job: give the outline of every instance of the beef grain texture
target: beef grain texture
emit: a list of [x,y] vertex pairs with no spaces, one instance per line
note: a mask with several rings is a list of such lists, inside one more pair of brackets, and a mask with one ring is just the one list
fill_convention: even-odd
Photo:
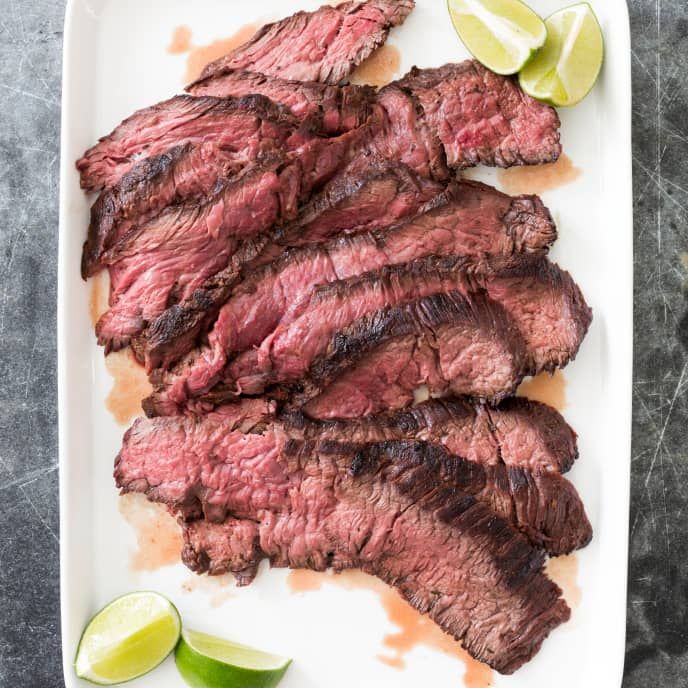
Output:
[[[172,419],[178,427],[171,434],[153,427],[170,419],[137,422],[129,432],[116,465],[116,476],[122,491],[138,491],[181,510],[190,520],[204,512],[207,521],[191,520],[186,529],[185,563],[197,571],[236,572],[243,583],[250,581],[261,558],[269,557],[274,565],[317,570],[359,568],[396,587],[405,598],[463,644],[472,655],[505,673],[514,671],[535,653],[550,630],[570,617],[558,587],[543,574],[543,556],[520,534],[486,505],[454,485],[444,486],[437,478],[443,471],[471,484],[471,477],[457,470],[452,457],[443,450],[420,442],[394,441],[364,445],[326,441],[297,441],[278,430],[248,436],[242,433],[214,434],[210,443],[201,444],[196,419]],[[193,461],[185,447],[193,447],[197,457]]]
[[315,81],[330,84],[337,84],[348,75],[377,48],[386,41],[390,28],[402,24],[415,5],[414,0],[356,0],[333,7],[326,5],[313,12],[299,12],[283,20],[263,26],[247,43],[233,50],[230,54],[207,65],[202,73],[202,79],[212,76],[225,69],[242,69],[267,75],[300,81]]
[[[192,434],[204,451],[215,452],[213,442],[236,430],[234,417],[245,413],[244,432],[258,428],[258,433],[270,429],[286,433],[290,439],[345,442],[366,444],[396,440],[417,440],[443,448],[453,457],[440,471],[437,478],[442,484],[453,485],[489,505],[496,513],[525,534],[533,544],[544,548],[552,555],[564,554],[587,544],[591,536],[591,528],[576,490],[556,469],[575,457],[575,436],[556,410],[518,398],[515,404],[489,409],[467,399],[456,398],[443,402],[426,402],[408,411],[346,421],[313,422],[301,413],[284,412],[276,419],[271,414],[272,408],[263,400],[248,400],[238,405],[226,406],[197,419],[171,418],[150,423],[151,433],[144,442],[131,447],[125,442],[124,455],[135,463],[124,463],[122,470],[139,470],[145,451],[152,457],[160,456],[160,447],[166,448],[170,439]],[[511,426],[508,433],[497,433],[491,415],[503,417]],[[225,516],[217,499],[213,499],[213,506],[202,505],[204,510],[211,508],[218,519]],[[190,445],[180,438],[180,451],[185,452]],[[163,460],[176,463],[175,457],[168,456]],[[559,436],[550,438],[546,432],[555,432]],[[517,453],[510,446],[519,442]],[[174,471],[184,470],[180,464]]]
[[[214,320],[220,307],[229,297],[237,283],[253,284],[257,290],[262,288],[272,292],[274,285],[260,284],[256,277],[270,271],[269,265],[276,261],[287,248],[299,247],[322,241],[338,233],[356,233],[388,226],[417,213],[423,205],[442,191],[442,186],[419,176],[401,164],[375,158],[357,158],[340,173],[306,204],[302,205],[296,218],[267,232],[260,240],[262,248],[257,256],[239,273],[233,268],[211,279],[193,293],[191,299],[169,308],[149,325],[146,332],[133,343],[139,359],[144,361],[148,370],[160,367],[166,369],[190,350],[199,332],[204,331],[205,323]],[[279,293],[272,293],[275,299],[279,299]]]
[[125,346],[168,308],[192,298],[196,290],[227,269],[234,271],[237,263],[242,264],[242,249],[273,226],[293,219],[312,189],[320,187],[348,163],[353,147],[349,137],[358,138],[356,131],[336,139],[310,139],[301,146],[298,155],[277,155],[244,170],[241,175],[223,181],[202,204],[171,206],[147,223],[129,232],[111,253],[109,265],[112,289],[109,309],[95,326],[99,341],[108,351]]
[[230,98],[194,97],[183,94],[136,112],[86,152],[76,165],[81,175],[81,185],[85,190],[94,191],[115,185],[123,175],[141,160],[165,153],[171,148],[188,143],[197,144],[209,142],[233,156],[237,170],[258,157],[261,151],[280,148],[300,123],[288,110],[259,95],[249,95],[238,99]]
[[316,115],[324,134],[331,135],[338,135],[362,126],[371,115],[375,97],[375,90],[371,87],[354,85],[334,86],[314,81],[295,81],[242,70],[224,68],[212,76],[199,79],[188,87],[187,91],[194,96],[233,97],[238,98],[252,94],[259,94],[268,98],[274,102],[288,107],[294,116],[302,120]]
[[496,406],[483,405],[467,398],[455,397],[441,400],[435,399],[422,402],[409,409],[342,421],[313,421],[301,412],[284,410],[280,414],[281,421],[290,428],[291,435],[303,439],[327,439],[365,443],[397,439],[414,439],[444,446],[450,453],[486,467],[504,466],[537,474],[560,474],[569,470],[578,456],[577,437],[560,413],[550,406],[521,397],[508,398]]
[[[286,385],[292,390],[348,327],[386,307],[393,307],[415,299],[457,290],[468,300],[485,293],[503,310],[513,341],[520,340],[524,346],[519,367],[525,375],[532,375],[564,365],[576,355],[591,321],[591,313],[578,288],[568,274],[544,258],[519,256],[505,263],[474,263],[473,258],[433,255],[408,263],[388,266],[346,279],[318,286],[290,304],[277,324],[273,313],[279,313],[279,288],[276,303],[262,298],[255,302],[253,289],[237,290],[236,311],[222,311],[207,347],[196,350],[169,372],[157,371],[151,377],[156,392],[143,403],[148,415],[180,413],[186,407],[199,410],[230,400],[239,393],[261,394],[273,384]],[[385,244],[362,245],[354,236],[352,255],[362,255]],[[397,409],[409,395],[405,392],[396,400],[390,387],[384,397]],[[224,346],[242,348],[247,349],[228,361]],[[288,281],[291,286],[306,272],[298,262],[293,277]],[[250,327],[244,333],[239,323],[243,317]],[[401,245],[415,248],[423,244],[404,242],[402,237]],[[261,341],[254,334],[262,335],[272,328]],[[328,265],[330,256],[319,265]]]
[[[514,393],[524,376],[526,355],[524,341],[500,305],[479,294],[467,297],[457,291],[441,291],[416,300],[385,308],[363,317],[339,332],[331,339],[325,351],[313,361],[305,378],[293,396],[293,403],[314,418],[352,418],[407,407],[414,401],[414,389],[424,385],[432,395],[464,395],[495,403]],[[249,376],[245,384],[250,388],[251,381]]]
[[[82,260],[82,276],[89,276],[122,253],[117,243],[136,227],[143,226],[171,203],[194,203],[208,195],[219,180],[226,180],[253,160],[272,151],[302,151],[317,121],[319,131],[345,118],[352,130],[361,134],[332,143],[336,150],[345,139],[360,147],[366,137],[366,147],[382,157],[403,162],[422,175],[442,179],[447,178],[446,157],[457,167],[484,162],[492,164],[517,164],[550,160],[559,155],[557,114],[526,96],[510,80],[484,73],[484,68],[470,62],[446,66],[438,71],[448,77],[440,92],[428,96],[428,85],[437,70],[416,71],[410,76],[382,90],[373,104],[367,89],[324,87],[319,84],[304,84],[301,89],[310,93],[313,121],[298,128],[299,119],[260,95],[246,95],[240,98],[178,97],[137,113],[85,154],[78,163],[84,187],[110,186],[95,203]],[[453,126],[449,131],[443,117],[430,109],[434,97],[442,98],[453,119]],[[274,82],[271,94],[293,105],[288,82]],[[469,98],[466,93],[476,89],[491,108],[486,113],[477,107],[474,94]],[[533,140],[544,142],[540,151],[533,148]],[[361,108],[357,119],[353,114],[356,108]],[[351,150],[349,158],[361,152]]]
[[559,117],[554,109],[535,100],[522,91],[513,78],[498,76],[475,61],[468,60],[459,64],[450,64],[434,69],[412,69],[410,73],[397,82],[395,86],[415,96],[423,107],[425,120],[441,139],[450,167],[461,168],[481,164],[503,167],[551,162],[557,159],[561,151],[559,136]]
[[[442,447],[452,455],[451,473],[442,472],[439,478],[443,484],[455,485],[491,507],[493,511],[524,533],[534,545],[543,547],[551,556],[565,554],[588,544],[593,532],[575,486],[560,475],[559,468],[566,465],[577,456],[575,434],[555,409],[520,398],[514,398],[493,409],[464,398],[455,398],[444,401],[427,401],[409,410],[347,421],[313,421],[301,413],[282,413],[281,420],[292,438],[322,441],[345,441],[364,444],[397,440],[416,440]],[[496,431],[496,422],[509,424],[508,433]]]
[[[422,208],[420,213],[398,225],[349,237],[339,237],[325,244],[292,251],[245,278],[222,308],[208,339],[208,345],[192,353],[173,372],[155,374],[161,386],[170,390],[164,395],[178,405],[184,405],[187,399],[203,393],[219,380],[223,369],[234,354],[279,338],[278,332],[297,320],[307,307],[314,287],[431,255],[465,256],[471,258],[461,269],[470,269],[487,258],[508,258],[522,254],[543,255],[556,237],[556,231],[548,211],[537,197],[528,196],[510,197],[477,182],[454,182]],[[377,184],[371,196],[359,192],[346,196],[346,210],[352,209],[355,220],[343,212],[341,202],[334,218],[327,210],[332,206],[324,203],[325,211],[316,213],[314,218],[323,229],[362,225],[362,221],[383,211],[387,219],[395,206],[408,207],[397,186]],[[324,238],[324,230],[311,231],[294,232],[309,241]],[[161,406],[158,413],[170,413]],[[332,322],[328,314],[323,322]]]

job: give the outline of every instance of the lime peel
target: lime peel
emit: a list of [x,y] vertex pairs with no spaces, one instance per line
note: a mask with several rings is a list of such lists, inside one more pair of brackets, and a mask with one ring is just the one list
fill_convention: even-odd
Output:
[[193,688],[225,688],[229,686],[241,686],[241,688],[274,688],[279,683],[292,660],[185,628],[175,652],[176,663],[180,673],[189,686]]

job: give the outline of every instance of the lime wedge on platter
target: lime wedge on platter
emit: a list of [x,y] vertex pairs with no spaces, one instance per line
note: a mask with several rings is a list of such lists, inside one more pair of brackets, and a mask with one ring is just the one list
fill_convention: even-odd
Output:
[[571,106],[581,101],[593,87],[601,69],[604,56],[604,43],[601,29],[593,10],[588,3],[580,3],[560,10],[546,19],[547,38],[543,47],[519,74],[519,81],[523,90],[533,97],[556,106]]
[[448,0],[448,8],[455,29],[466,47],[477,60],[496,73],[505,75],[517,73],[545,43],[547,35],[545,24],[535,12],[520,0]]
[[91,619],[84,632],[80,641],[75,662],[76,676],[99,685],[111,685],[131,680],[147,673],[160,664],[175,648],[181,633],[181,621],[178,611],[172,603],[160,594],[149,592],[136,592],[118,598],[106,606]]
[[175,653],[177,668],[187,684],[193,688],[273,688],[278,685],[289,665],[291,660],[227,641],[207,634],[185,629],[183,632]]

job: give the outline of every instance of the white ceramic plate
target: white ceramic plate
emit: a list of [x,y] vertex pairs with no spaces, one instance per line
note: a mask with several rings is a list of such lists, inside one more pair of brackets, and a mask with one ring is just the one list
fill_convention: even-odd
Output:
[[[62,625],[66,686],[78,686],[71,663],[82,628],[90,616],[114,596],[136,589],[155,589],[171,597],[190,626],[295,657],[283,688],[370,688],[463,685],[464,666],[457,658],[421,645],[407,654],[404,671],[380,663],[384,636],[395,631],[374,592],[327,586],[318,592],[296,595],[286,585],[287,571],[262,569],[255,583],[244,590],[188,582],[194,578],[180,563],[144,573],[129,566],[136,533],[121,515],[111,472],[124,428],[115,422],[103,403],[113,382],[95,342],[89,314],[90,287],[79,278],[80,253],[87,226],[89,202],[79,187],[74,161],[84,150],[133,111],[181,91],[187,56],[167,53],[174,28],[187,24],[193,31],[193,42],[200,45],[231,35],[244,25],[282,17],[298,9],[315,9],[318,0],[194,0],[70,0],[67,10],[64,58],[59,277],[59,369]],[[583,594],[570,622],[553,633],[537,657],[513,677],[496,677],[492,685],[507,688],[621,686],[624,647],[631,412],[632,332],[632,248],[629,27],[624,0],[595,0],[593,4],[606,36],[606,62],[599,84],[582,105],[561,113],[564,150],[584,172],[575,182],[542,195],[558,222],[561,235],[552,256],[573,273],[594,310],[594,323],[576,361],[565,370],[568,403],[564,414],[580,435],[580,460],[570,475],[583,497],[595,531],[593,543],[578,555],[578,584]],[[425,68],[468,57],[450,25],[444,0],[417,0],[418,7],[389,41],[400,49],[403,72],[415,64]],[[172,688],[183,685],[171,660],[160,669],[130,686]],[[567,0],[532,0],[532,6],[544,16],[566,4]],[[495,172],[480,170],[481,178],[495,182]]]

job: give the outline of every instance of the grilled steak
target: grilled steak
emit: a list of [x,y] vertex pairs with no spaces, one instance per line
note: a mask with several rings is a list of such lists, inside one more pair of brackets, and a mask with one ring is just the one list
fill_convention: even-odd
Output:
[[240,176],[227,180],[201,205],[172,206],[146,224],[129,233],[108,259],[112,286],[109,311],[101,318],[96,328],[99,342],[109,350],[120,348],[142,332],[148,324],[175,303],[188,300],[208,279],[228,269],[232,272],[248,257],[254,257],[254,238],[274,225],[294,218],[300,205],[313,189],[325,183],[337,170],[345,166],[354,148],[349,140],[358,134],[354,132],[327,141],[314,139],[302,145],[297,156],[278,156],[249,168]]
[[[279,428],[267,428],[260,434],[208,431],[209,418],[202,421],[169,419],[137,422],[127,435],[114,472],[122,491],[146,492],[151,498],[184,510],[188,517],[202,510],[208,520],[188,523],[184,559],[195,571],[238,571],[244,584],[250,580],[260,559],[268,556],[274,565],[321,570],[358,567],[397,588],[408,601],[462,643],[472,655],[504,673],[512,672],[535,653],[550,630],[568,618],[569,612],[557,586],[543,574],[543,556],[526,539],[468,491],[477,491],[472,471],[441,448],[419,442],[399,441],[365,444],[292,440]],[[228,514],[231,519],[215,524]]]
[[[433,401],[424,403],[411,410],[350,421],[312,421],[300,413],[284,413],[274,419],[271,407],[259,399],[224,407],[197,420],[173,420],[149,424],[151,436],[133,433],[138,438],[134,447],[125,439],[118,475],[126,482],[129,475],[138,475],[144,455],[159,461],[162,450],[152,445],[159,439],[163,447],[168,448],[168,439],[177,438],[180,451],[186,452],[189,445],[186,436],[193,434],[195,443],[215,455],[214,441],[222,441],[240,425],[245,433],[255,427],[262,431],[283,432],[292,440],[347,442],[362,445],[391,441],[418,440],[443,448],[452,456],[451,471],[438,471],[437,480],[468,492],[491,507],[496,513],[527,535],[533,544],[544,547],[550,554],[565,554],[588,543],[591,529],[576,489],[553,468],[573,458],[575,451],[575,436],[562,417],[551,408],[522,399],[511,400],[509,404],[492,409],[458,398],[443,402]],[[502,416],[511,427],[507,435],[498,435],[492,427],[491,415]],[[217,520],[226,517],[218,500],[213,500],[212,506],[203,505]],[[517,457],[509,445],[524,439]],[[559,435],[543,442],[543,435],[552,429]],[[185,499],[184,504],[189,514],[194,512]],[[200,486],[201,500],[207,492]],[[183,471],[183,461],[176,470]]]
[[441,192],[442,186],[417,176],[402,164],[371,158],[359,158],[339,174],[318,194],[302,207],[296,219],[272,230],[261,238],[263,248],[256,259],[250,261],[241,274],[233,267],[208,281],[185,302],[171,307],[151,323],[147,331],[133,343],[139,360],[144,361],[148,370],[161,366],[166,368],[192,348],[199,332],[205,331],[206,324],[212,321],[238,281],[248,279],[255,282],[252,276],[259,267],[277,259],[285,248],[301,246],[324,240],[340,232],[351,233],[388,226],[398,220],[415,214],[423,204]]
[[[298,386],[294,403],[313,418],[352,418],[410,406],[414,399],[414,390],[424,384],[432,395],[465,395],[495,403],[514,393],[524,376],[526,354],[523,340],[501,307],[478,293],[467,298],[458,291],[446,292],[446,286],[441,291],[410,302],[389,306],[357,320],[336,334],[312,361],[307,377]],[[239,389],[248,393],[258,375],[247,372],[246,377],[239,378]],[[303,359],[293,361],[284,358],[287,379],[300,366]]]
[[[384,88],[376,98],[377,107],[366,99],[367,92],[353,87],[336,98],[337,103],[361,103],[360,121],[375,120],[375,142],[383,156],[402,161],[421,172],[421,163],[439,179],[445,173],[445,157],[451,166],[460,168],[481,163],[494,165],[535,164],[555,160],[560,153],[558,116],[554,110],[525,95],[511,79],[493,74],[473,60],[432,70],[414,70],[401,80]],[[295,126],[300,121],[287,107],[275,105],[262,95],[249,95],[241,98],[224,98],[179,96],[134,114],[87,152],[77,163],[83,188],[92,190],[112,185],[141,158],[161,154],[171,147],[185,143],[209,141],[236,154],[239,165],[269,146],[271,139],[279,139],[278,146],[288,134],[278,130]],[[328,130],[331,125],[323,123],[340,120],[344,113],[332,105],[334,90],[323,91],[319,115],[311,115],[310,126]],[[288,93],[289,86],[279,81],[269,95],[293,106],[300,94]],[[313,99],[317,97],[319,86],[304,85]],[[301,109],[302,116],[315,105]],[[380,123],[380,109],[386,114]],[[346,114],[347,122],[354,115]]]
[[442,445],[452,454],[487,467],[505,466],[510,469],[536,474],[558,474],[568,471],[578,456],[576,434],[557,411],[549,406],[520,397],[512,397],[493,407],[478,404],[468,398],[454,398],[426,401],[406,410],[343,421],[313,421],[299,411],[283,411],[280,417],[284,424],[289,426],[291,435],[303,439],[316,439],[367,443],[398,439],[414,439]]
[[443,180],[449,177],[446,162],[446,156],[440,140],[433,128],[429,126],[419,101],[413,94],[407,94],[393,84],[384,88],[377,96],[378,109],[376,113],[380,123],[376,123],[370,146],[378,154],[385,158],[402,162],[423,175]]
[[117,254],[117,244],[138,226],[146,224],[168,206],[211,195],[220,179],[226,178],[236,171],[236,157],[213,144],[203,143],[197,146],[188,143],[169,149],[166,153],[148,158],[135,165],[112,187],[103,191],[91,209],[91,220],[82,255],[81,276],[85,279],[95,274]]
[[531,98],[520,89],[514,80],[496,75],[475,61],[466,61],[459,64],[449,64],[436,69],[414,69],[397,83],[398,87],[414,95],[421,103],[427,125],[435,131],[443,144],[449,166],[459,168],[482,164],[504,167],[522,164],[537,164],[556,160],[561,152],[559,140],[559,119],[555,110]]
[[[204,392],[217,382],[231,354],[259,345],[278,327],[294,322],[307,305],[314,287],[429,255],[470,256],[476,263],[487,257],[505,258],[520,253],[543,254],[554,240],[556,232],[548,212],[539,199],[530,196],[510,197],[477,182],[454,182],[425,206],[422,213],[400,225],[350,237],[339,237],[325,244],[287,253],[281,258],[246,277],[223,307],[209,337],[208,348],[190,355],[191,362],[181,363],[178,370],[164,377],[164,386],[172,386],[167,396],[176,404],[183,405],[187,398]],[[362,199],[360,193],[355,193],[347,205],[353,213],[315,213],[317,234],[311,230],[301,234],[305,239],[323,238],[323,230],[339,229],[338,219],[345,219],[344,226],[352,224],[351,215],[359,221],[389,210],[377,193]],[[396,186],[390,189],[390,200],[401,201]],[[152,412],[157,404],[163,410],[162,400],[149,404]],[[372,202],[360,205],[358,200],[368,200]]]
[[186,91],[195,96],[232,97],[238,98],[250,94],[259,94],[289,108],[295,117],[302,119],[317,115],[324,133],[330,135],[338,135],[362,126],[371,116],[375,99],[375,91],[372,87],[351,85],[333,86],[313,81],[304,82],[284,79],[248,71],[224,68],[212,76],[200,79],[189,86]]
[[[149,415],[179,413],[186,406],[203,409],[209,404],[222,403],[239,393],[261,394],[272,384],[296,384],[320,356],[341,339],[341,332],[364,316],[369,316],[379,309],[419,298],[457,289],[468,299],[483,291],[504,309],[510,327],[524,347],[518,368],[524,376],[564,365],[576,354],[590,321],[590,311],[569,275],[547,261],[537,257],[517,259],[516,266],[476,265],[467,258],[429,256],[423,259],[323,285],[304,295],[294,292],[295,302],[288,302],[289,308],[281,314],[279,301],[262,300],[259,294],[243,293],[240,287],[237,295],[222,312],[209,339],[209,347],[194,352],[169,373],[157,372],[152,377],[157,391],[143,403]],[[387,398],[395,408],[408,402],[407,393],[394,402],[394,390],[390,387],[379,401]],[[373,248],[355,240],[350,242],[363,256]],[[225,352],[233,349],[248,349],[232,360]],[[301,274],[297,268],[290,280],[292,289]],[[263,335],[271,327],[270,334],[260,341],[253,334]],[[330,260],[321,258],[316,265],[327,266]],[[422,254],[422,248],[409,242],[415,251]],[[246,330],[242,331],[241,320],[246,321]],[[345,417],[351,417],[349,412],[341,410]]]
[[[496,408],[482,406],[457,397],[444,401],[429,401],[405,411],[346,421],[312,421],[300,413],[284,413],[281,419],[290,437],[316,441],[345,441],[364,444],[404,440],[417,440],[443,447],[454,457],[456,473],[439,475],[444,484],[453,484],[490,506],[493,511],[526,534],[533,544],[544,547],[550,555],[561,555],[585,546],[591,540],[592,530],[579,496],[573,485],[555,470],[542,471],[542,436],[552,429],[559,434],[547,440],[558,446],[545,449],[550,466],[561,465],[575,456],[575,435],[558,413],[549,407],[520,398],[514,398]],[[496,433],[492,425],[492,416],[505,419],[512,429],[505,435]],[[511,445],[522,440],[521,455],[515,456]],[[527,434],[537,436],[535,443]]]
[[140,160],[165,153],[171,148],[188,143],[197,144],[209,141],[233,159],[236,171],[259,157],[260,152],[283,148],[300,123],[288,110],[259,95],[251,95],[240,98],[198,98],[182,95],[140,110],[120,124],[110,135],[103,138],[76,163],[81,175],[81,187],[90,191],[112,186]]
[[228,55],[207,65],[201,77],[208,77],[226,68],[247,70],[288,79],[336,84],[348,75],[377,48],[385,42],[390,28],[402,24],[414,6],[414,0],[354,0],[334,7],[326,5],[313,12],[299,12],[281,21],[263,26],[247,43],[237,48]]

